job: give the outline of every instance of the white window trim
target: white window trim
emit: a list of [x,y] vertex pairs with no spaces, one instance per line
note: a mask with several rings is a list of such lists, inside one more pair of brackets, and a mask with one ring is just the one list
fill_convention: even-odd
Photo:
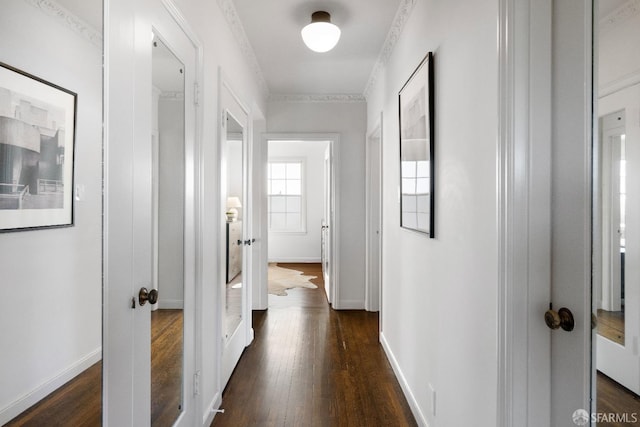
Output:
[[[307,191],[308,189],[306,173],[306,158],[302,157],[275,157],[271,158],[268,158],[267,169],[273,163],[301,163],[301,169],[301,225],[299,229],[292,230],[284,229],[275,229],[271,228],[269,218],[267,221],[269,233],[292,235],[305,235],[308,233],[307,228]],[[267,215],[271,215],[270,205],[269,200],[267,203]],[[268,200],[271,196],[267,187],[267,198]],[[269,182],[269,177],[267,180],[267,186]]]

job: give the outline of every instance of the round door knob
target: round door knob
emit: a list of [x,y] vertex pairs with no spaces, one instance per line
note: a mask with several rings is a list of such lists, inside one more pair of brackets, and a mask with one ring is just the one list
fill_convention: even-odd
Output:
[[544,316],[546,325],[550,328],[550,329],[555,330],[559,328],[561,323],[561,320],[559,314],[554,310],[551,309],[547,310]]
[[151,289],[153,290],[149,291],[144,287],[140,289],[139,294],[139,305],[142,306],[146,304],[148,302],[151,304],[156,304],[158,300],[158,291],[155,289]]
[[574,318],[572,312],[568,308],[562,307],[557,312],[551,308],[545,312],[545,322],[550,329],[554,330],[560,328],[566,331],[571,331],[575,328],[575,323]]

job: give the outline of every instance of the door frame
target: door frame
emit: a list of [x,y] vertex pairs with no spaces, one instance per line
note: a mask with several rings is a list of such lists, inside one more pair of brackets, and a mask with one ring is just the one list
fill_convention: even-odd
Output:
[[[330,262],[331,268],[330,275],[332,300],[331,304],[334,309],[340,309],[339,286],[339,244],[337,241],[340,235],[339,211],[340,199],[340,187],[336,184],[339,179],[340,161],[339,154],[340,134],[336,133],[265,133],[263,137],[263,142],[267,147],[266,154],[263,158],[263,170],[266,171],[268,166],[268,143],[270,140],[291,141],[328,141],[331,154],[331,214],[329,229],[331,245],[330,254]],[[268,208],[265,204],[263,207],[263,222],[266,218],[267,227],[264,234],[268,235]],[[266,187],[264,185],[262,191],[264,194],[262,199],[266,204],[268,197]],[[264,292],[268,286],[268,278],[264,278],[267,280],[260,284]],[[266,249],[268,263],[268,245]]]
[[[147,9],[149,3],[137,4],[133,8],[129,2],[118,0],[103,0],[105,53],[103,133],[104,147],[103,172],[104,178],[103,259],[103,372],[109,375],[103,375],[103,425],[149,425],[149,410],[137,410],[149,407],[150,378],[149,371],[133,378],[134,361],[130,350],[132,345],[138,349],[150,343],[150,314],[142,330],[131,307],[133,297],[135,306],[139,309],[136,296],[140,286],[152,286],[152,278],[149,274],[149,283],[141,283],[133,268],[141,259],[136,258],[131,238],[135,235],[132,218],[123,217],[122,212],[141,213],[134,210],[135,191],[130,184],[135,178],[147,183],[152,176],[133,166],[138,161],[151,165],[151,142],[148,148],[137,148],[136,141],[150,140],[152,133],[151,114],[143,119],[136,119],[136,108],[151,108],[150,72],[151,68],[151,42],[149,38],[149,50],[141,52],[135,40],[145,40],[154,28],[166,38],[169,25],[182,34],[193,49],[194,63],[184,65],[193,77],[194,89],[185,85],[185,110],[192,109],[191,123],[185,123],[185,236],[184,244],[185,268],[184,321],[185,345],[182,393],[184,409],[175,425],[191,424],[200,411],[201,404],[193,391],[201,362],[201,307],[196,302],[201,291],[202,251],[202,189],[201,174],[202,108],[198,101],[198,86],[203,77],[202,44],[172,0],[162,0],[153,10]],[[128,97],[138,102],[111,103],[112,98],[122,99]],[[111,85],[112,80],[120,83],[115,87]],[[111,196],[121,193],[118,199]],[[153,263],[151,253],[148,262]],[[161,10],[162,17],[156,14]]]
[[[367,133],[365,159],[365,206],[366,212],[365,227],[366,231],[365,236],[365,308],[368,311],[378,311],[382,314],[382,260],[383,238],[382,232],[383,214],[382,204],[383,196],[383,161],[383,112],[380,112],[379,118],[374,124],[371,131]],[[379,195],[379,201],[378,206],[374,208],[377,212],[378,222],[377,226],[379,234],[377,238],[378,252],[377,259],[372,259],[372,245],[374,241],[371,231],[373,214],[371,204],[371,195],[373,191],[377,191]],[[372,155],[371,138],[377,132],[380,138],[378,150],[378,161],[375,166],[372,163]],[[378,179],[376,183],[371,183],[371,175],[373,166],[378,169]],[[372,269],[377,269],[378,283],[372,283]],[[382,326],[382,320],[378,323]]]

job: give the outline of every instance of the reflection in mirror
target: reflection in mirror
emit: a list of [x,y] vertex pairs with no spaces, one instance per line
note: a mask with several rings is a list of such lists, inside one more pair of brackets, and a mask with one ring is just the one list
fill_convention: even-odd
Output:
[[226,282],[224,286],[225,296],[225,335],[227,339],[231,337],[242,321],[242,300],[243,296],[242,287],[243,246],[243,211],[242,207],[243,195],[243,128],[231,115],[227,113],[226,134],[226,154],[227,178],[226,193],[227,197],[226,216]]
[[597,7],[594,32],[597,43],[594,47],[594,76],[598,76],[594,84],[596,122],[594,126],[593,165],[593,303],[597,316],[597,335],[594,343],[596,375],[597,412],[618,415],[640,413],[640,358],[637,341],[640,334],[640,123],[640,52],[631,40],[640,40],[640,11],[637,7],[637,0],[601,0],[594,3]]
[[152,241],[153,253],[153,288],[158,290],[158,301],[152,308],[151,327],[151,426],[171,426],[182,411],[183,360],[184,256],[185,145],[184,66],[161,40],[159,36],[155,36],[152,43],[153,125],[152,133],[153,221]]
[[605,116],[599,119],[600,131],[599,145],[600,197],[600,213],[602,221],[601,232],[601,266],[602,276],[600,280],[600,297],[598,315],[600,321],[599,334],[621,345],[625,345],[625,333],[624,329],[625,319],[624,309],[626,232],[626,157],[625,114],[623,110]]
[[[3,233],[0,239],[2,282],[0,288],[0,425],[101,425],[102,291],[102,54],[102,0],[51,0],[45,1],[3,0],[0,18],[1,59],[3,63],[77,94],[74,156],[57,156],[57,167],[71,161],[74,172],[73,227]],[[24,159],[39,157],[45,141],[65,130],[53,118],[51,104],[42,104],[39,97],[25,97],[21,89],[0,78],[0,176],[12,176],[1,172],[3,168],[22,168]],[[39,209],[32,201],[69,189],[72,184],[63,179],[52,190],[45,185],[21,192],[24,202],[20,208],[12,207],[20,216]],[[43,171],[42,162],[31,166]],[[11,185],[15,182],[0,182]]]

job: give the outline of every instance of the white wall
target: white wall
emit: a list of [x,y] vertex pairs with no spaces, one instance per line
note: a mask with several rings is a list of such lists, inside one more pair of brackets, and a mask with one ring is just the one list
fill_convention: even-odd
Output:
[[[84,187],[84,197],[75,203],[75,227],[0,234],[0,268],[2,276],[0,289],[0,425],[48,392],[101,357],[101,249],[102,245],[101,226],[102,198],[101,173],[102,137],[102,51],[63,23],[61,19],[49,16],[22,0],[3,0],[0,16],[1,61],[77,93],[77,110],[75,158],[75,183]],[[36,393],[22,401],[17,401],[30,393]]]
[[[433,0],[418,0],[391,55],[368,98],[368,122],[372,129],[383,111],[383,266],[381,338],[419,423],[442,427],[467,425],[496,426],[497,400],[497,232],[496,165],[498,71],[497,66],[497,2],[485,0],[452,2]],[[435,78],[435,160],[436,164],[435,239],[400,228],[399,201],[398,91],[428,51],[434,52]],[[435,416],[432,411],[429,384],[436,392]]]
[[269,161],[292,160],[302,160],[304,164],[304,178],[305,184],[304,191],[306,204],[304,210],[306,217],[306,232],[300,233],[269,232],[269,239],[268,248],[269,262],[321,262],[321,223],[324,216],[324,159],[326,150],[329,143],[325,141],[269,141],[268,146],[268,153]]
[[364,309],[365,245],[365,154],[366,104],[359,102],[299,102],[273,101],[268,104],[267,117],[267,132],[272,133],[338,133],[341,139],[335,149],[339,154],[339,210],[336,215],[340,223],[340,233],[337,244],[339,248],[339,264],[337,273],[339,284],[338,307],[344,309]]

